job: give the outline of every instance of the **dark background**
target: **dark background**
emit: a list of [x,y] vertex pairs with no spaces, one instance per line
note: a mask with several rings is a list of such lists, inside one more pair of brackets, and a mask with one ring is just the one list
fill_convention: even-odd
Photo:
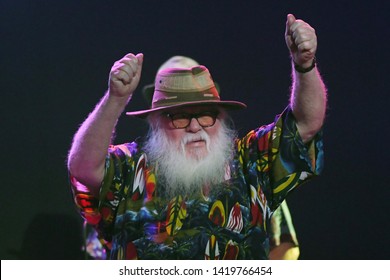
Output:
[[[188,55],[207,66],[222,89],[222,98],[243,101],[249,105],[247,110],[233,115],[241,135],[261,124],[268,123],[287,106],[290,83],[290,67],[289,54],[284,41],[286,14],[291,13],[311,24],[317,31],[319,45],[317,55],[318,65],[329,90],[329,106],[325,128],[325,169],[322,175],[293,192],[288,200],[301,246],[301,259],[390,259],[389,189],[388,112],[390,86],[388,73],[389,55],[389,6],[388,2],[331,0],[325,1],[112,1],[93,0],[42,1],[0,0],[0,55],[1,107],[0,114],[1,132],[1,184],[0,259],[16,259],[15,251],[24,251],[25,232],[32,240],[53,240],[50,246],[54,256],[60,253],[71,235],[69,218],[81,222],[72,202],[67,180],[66,158],[73,134],[107,89],[108,74],[113,62],[129,52],[143,52],[145,57],[141,83],[128,110],[145,108],[141,95],[141,87],[153,81],[157,67],[169,57],[177,54]],[[116,143],[131,140],[146,131],[146,125],[123,115],[118,124]],[[42,218],[47,221],[31,230],[30,223]],[[52,223],[63,223],[62,230]]]

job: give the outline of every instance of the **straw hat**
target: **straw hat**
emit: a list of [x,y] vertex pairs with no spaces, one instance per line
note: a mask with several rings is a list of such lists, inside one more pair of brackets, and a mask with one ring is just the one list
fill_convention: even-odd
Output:
[[143,118],[153,112],[174,108],[193,105],[215,105],[220,106],[228,110],[233,110],[245,108],[246,104],[236,101],[221,101],[218,90],[208,70],[205,66],[199,64],[194,60],[188,57],[180,56],[174,56],[160,66],[157,72],[154,85],[149,85],[144,88],[143,92],[146,99],[151,101],[151,105],[149,109],[125,113],[131,116],[135,116]]

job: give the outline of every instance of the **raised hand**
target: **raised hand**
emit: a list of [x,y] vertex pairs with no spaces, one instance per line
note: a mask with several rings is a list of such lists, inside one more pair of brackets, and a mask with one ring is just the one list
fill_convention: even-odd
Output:
[[295,63],[302,67],[309,67],[314,59],[317,48],[317,37],[314,29],[307,23],[299,19],[296,19],[294,15],[288,13],[287,18],[285,36],[286,44],[290,51],[291,56]]
[[140,80],[142,70],[143,58],[142,52],[136,55],[129,53],[121,59],[115,62],[111,69],[109,79],[109,93],[112,96],[129,98],[131,96],[137,87]]

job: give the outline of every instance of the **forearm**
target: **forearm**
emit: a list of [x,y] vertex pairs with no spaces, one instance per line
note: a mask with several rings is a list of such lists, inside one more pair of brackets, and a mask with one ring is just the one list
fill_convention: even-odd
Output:
[[119,60],[115,62],[111,69],[109,81],[109,89],[90,115],[86,119],[78,130],[74,137],[68,158],[68,168],[71,174],[81,183],[88,187],[93,194],[97,196],[99,188],[104,176],[105,160],[111,140],[117,121],[135,90],[139,82],[141,74],[143,59],[142,53],[136,55],[129,53]]
[[120,115],[123,111],[127,102],[124,98],[112,97],[107,92],[93,111],[82,124],[75,135],[73,141],[69,154],[68,161],[68,168],[71,174],[79,181],[83,184],[89,187],[92,192],[96,194],[103,178],[104,172],[105,159],[107,154],[107,150],[110,143],[115,126]]
[[[314,29],[307,23],[299,19],[296,19],[294,15],[290,14],[287,17],[285,36],[286,43],[291,55],[292,63],[292,77],[293,79],[290,105],[297,122],[297,127],[301,137],[305,143],[309,142],[320,129],[323,125],[326,108],[326,89],[317,67],[313,64],[317,48],[317,37]],[[298,68],[294,67],[297,63]]]
[[306,73],[300,73],[295,70],[293,65],[293,80],[290,104],[297,123],[298,130],[302,138],[305,143],[311,140],[314,136],[321,128],[325,118],[327,94],[326,93],[326,88],[323,82],[317,67]]

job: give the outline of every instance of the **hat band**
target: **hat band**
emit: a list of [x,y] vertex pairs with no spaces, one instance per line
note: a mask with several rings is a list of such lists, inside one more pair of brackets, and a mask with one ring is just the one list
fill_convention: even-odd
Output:
[[185,103],[194,102],[218,101],[221,100],[215,87],[213,87],[205,91],[187,92],[183,93],[183,92],[178,95],[177,93],[172,93],[155,90],[154,95],[154,99],[152,105],[152,109],[166,106],[179,105],[181,104],[186,105]]

